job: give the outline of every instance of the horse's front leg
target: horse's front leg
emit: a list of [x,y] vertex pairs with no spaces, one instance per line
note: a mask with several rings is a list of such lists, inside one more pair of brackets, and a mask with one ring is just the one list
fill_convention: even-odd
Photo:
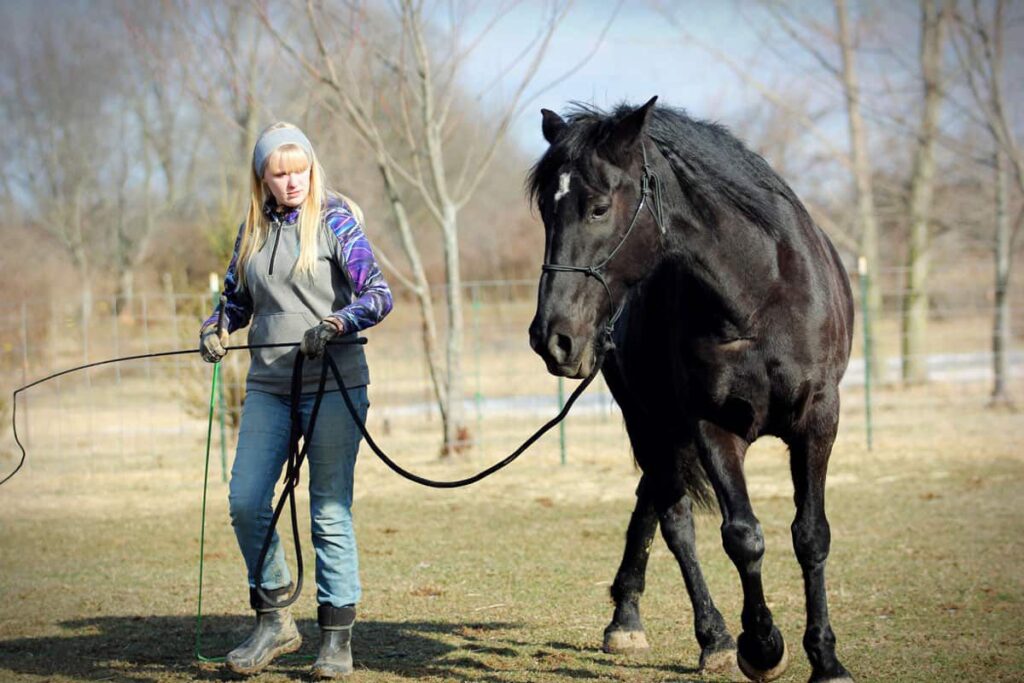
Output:
[[649,650],[649,645],[640,616],[639,603],[645,587],[646,568],[658,521],[652,500],[644,492],[644,486],[642,478],[637,490],[636,504],[627,529],[625,546],[623,557],[610,591],[615,606],[612,620],[604,632],[603,651],[610,653],[625,653]]
[[782,675],[788,666],[788,657],[783,637],[773,623],[772,615],[766,604],[761,576],[761,566],[765,547],[762,529],[753,512],[746,486],[743,468],[744,459],[749,443],[735,434],[707,421],[699,421],[696,431],[697,443],[701,461],[717,496],[723,519],[721,529],[724,549],[738,571],[744,596],[744,603],[741,618],[743,630],[738,639],[738,664],[745,675],[753,681],[770,681]]

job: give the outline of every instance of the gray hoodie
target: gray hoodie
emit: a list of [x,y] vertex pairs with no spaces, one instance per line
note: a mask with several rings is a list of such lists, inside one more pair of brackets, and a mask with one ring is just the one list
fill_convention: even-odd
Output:
[[[392,296],[361,227],[343,200],[332,197],[325,205],[318,237],[315,270],[312,278],[292,272],[299,254],[297,219],[299,212],[278,213],[267,207],[265,211],[272,223],[268,238],[246,265],[244,286],[239,286],[236,269],[241,230],[225,281],[224,292],[227,299],[225,313],[228,331],[242,328],[251,321],[248,337],[249,344],[299,342],[307,330],[329,316],[341,323],[345,339],[354,339],[359,331],[377,323],[392,309]],[[292,370],[298,347],[252,350],[246,389],[281,394],[290,394]],[[362,345],[330,345],[327,349],[337,364],[347,387],[354,387],[369,384],[369,374]],[[316,392],[323,363],[306,359],[303,370],[303,393]],[[335,381],[328,371],[327,390],[337,389]],[[218,314],[214,313],[203,325],[216,324]]]

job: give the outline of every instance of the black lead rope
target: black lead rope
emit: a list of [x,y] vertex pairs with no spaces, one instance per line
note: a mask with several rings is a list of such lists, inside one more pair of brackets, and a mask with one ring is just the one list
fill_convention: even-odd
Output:
[[[274,608],[284,608],[294,603],[301,593],[303,582],[303,568],[300,537],[296,511],[295,490],[299,483],[300,470],[307,453],[326,386],[327,370],[331,371],[348,411],[367,444],[379,459],[393,471],[409,481],[432,488],[449,489],[471,485],[502,469],[514,461],[548,431],[564,419],[573,405],[599,373],[602,363],[596,362],[591,372],[572,393],[559,413],[540,428],[504,459],[471,476],[461,479],[444,481],[432,480],[413,473],[400,466],[383,451],[372,438],[348,393],[348,389],[332,356],[324,353],[317,393],[307,428],[303,434],[298,406],[301,398],[302,378],[301,371],[305,356],[300,350],[293,366],[291,393],[292,429],[283,490],[274,509],[273,516],[262,545],[254,574],[257,578],[257,591],[264,603]],[[297,576],[292,594],[279,600],[274,599],[262,585],[263,568],[286,500],[290,507]],[[604,342],[604,351],[611,348],[610,336]],[[299,436],[303,436],[303,446],[298,447]]]
[[[89,363],[70,368],[44,377],[16,389],[12,395],[12,429],[15,442],[22,454],[18,464],[12,472],[0,480],[1,486],[16,474],[24,464],[26,457],[26,450],[19,437],[17,427],[17,400],[20,393],[44,383],[72,373],[116,363],[137,360],[196,354],[200,351],[196,349],[187,349],[126,356]],[[299,342],[284,342],[278,343],[230,346],[227,350],[238,350],[294,347],[298,346]],[[331,341],[332,345],[366,344],[367,340],[363,337],[350,340],[341,340]]]
[[[328,368],[333,375],[345,404],[354,422],[370,448],[392,471],[415,483],[432,488],[447,489],[468,486],[485,478],[509,465],[546,433],[565,418],[574,404],[599,373],[604,352],[612,348],[610,333],[605,336],[602,351],[591,372],[572,393],[558,414],[536,431],[508,456],[474,475],[462,479],[445,481],[432,480],[415,474],[401,467],[379,447],[370,434],[349,395],[347,387],[332,356],[325,352],[316,395],[307,428],[303,433],[299,408],[302,385],[302,372],[305,356],[300,349],[293,366],[291,389],[291,427],[289,453],[283,478],[284,487],[277,503],[259,555],[255,576],[262,577],[262,571],[277,524],[286,502],[290,505],[291,521],[296,557],[297,576],[293,593],[282,600],[273,600],[259,584],[256,589],[266,603],[277,608],[289,606],[299,597],[303,583],[303,566],[295,496],[295,490],[299,483],[301,467],[306,457],[326,386]],[[79,371],[125,361],[195,354],[199,350],[189,349],[135,355],[99,361],[78,366],[49,375],[15,390],[12,399],[12,429],[15,441],[21,452],[21,458],[14,470],[0,481],[0,486],[13,477],[22,467],[27,454],[17,432],[17,400],[20,393],[51,380]],[[300,345],[296,342],[231,346],[228,350],[295,347]],[[328,345],[366,344],[366,338],[332,341]]]

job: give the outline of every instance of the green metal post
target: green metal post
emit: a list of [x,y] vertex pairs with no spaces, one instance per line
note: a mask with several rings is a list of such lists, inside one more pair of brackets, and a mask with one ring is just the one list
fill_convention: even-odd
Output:
[[[560,452],[560,462],[563,466],[567,463],[566,450],[566,441],[565,420],[562,420],[559,424]],[[558,378],[558,408],[559,414],[564,407],[565,401],[564,379],[560,375]]]
[[[228,482],[227,465],[227,454],[225,417],[226,413],[226,402],[223,387],[223,377],[216,384],[218,395],[220,442],[221,476],[222,483]],[[214,308],[216,309],[220,303],[219,280],[215,274],[211,273],[210,278],[210,288]],[[220,361],[215,366],[215,373],[219,375]]]
[[218,380],[220,367],[219,363],[214,365],[209,406],[208,429],[205,454],[203,495],[202,499],[198,583],[197,611],[194,650],[196,660],[207,662],[216,662],[223,661],[222,657],[208,657],[202,654],[201,647],[202,621],[202,604],[205,540],[205,528],[209,474],[209,461],[211,437],[216,393],[219,384]]
[[871,385],[873,371],[871,360],[873,356],[872,347],[871,321],[868,309],[869,278],[866,258],[860,257],[858,261],[858,270],[861,289],[863,340],[864,372],[865,416],[867,450],[872,450],[873,441],[872,434],[872,418]]
[[476,419],[477,424],[476,431],[476,439],[478,444],[482,439],[482,403],[481,374],[481,349],[480,320],[481,305],[478,285],[473,285],[471,289],[473,321],[475,367],[475,380],[476,384],[475,397]]

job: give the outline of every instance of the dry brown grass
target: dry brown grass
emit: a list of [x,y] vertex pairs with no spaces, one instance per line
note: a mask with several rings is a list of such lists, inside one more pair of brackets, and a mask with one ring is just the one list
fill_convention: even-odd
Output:
[[[618,563],[637,478],[620,418],[613,411],[576,412],[566,423],[567,464],[560,465],[558,430],[548,435],[511,467],[468,490],[424,490],[393,475],[364,448],[357,469],[356,513],[365,594],[356,635],[357,681],[694,681],[697,651],[679,570],[660,543],[655,545],[643,610],[654,651],[638,661],[599,653],[601,631],[611,614],[606,592]],[[97,371],[34,390],[19,407],[31,451],[25,470],[0,490],[0,681],[130,680],[164,682],[223,678],[216,665],[197,665],[193,655],[205,420],[195,406],[206,399],[208,367],[160,361]],[[930,385],[908,389],[884,387],[874,395],[875,449],[865,449],[863,392],[854,386],[844,392],[843,421],[829,476],[829,510],[834,539],[828,586],[841,657],[861,681],[1018,680],[1024,667],[1024,556],[1021,487],[1024,483],[1024,418],[1018,413],[988,410],[985,384]],[[399,462],[420,474],[437,479],[463,478],[502,457],[554,412],[553,407],[520,414],[466,413],[477,446],[465,456],[439,461],[440,424],[435,414],[400,411],[409,402],[430,403],[425,371],[410,332],[416,319],[407,306],[368,336],[372,372],[370,429]],[[489,398],[530,395],[554,397],[558,385],[524,343],[533,305],[514,287],[467,314],[466,392]],[[792,489],[785,450],[779,441],[757,442],[746,466],[750,491],[767,537],[766,590],[795,659],[786,681],[806,680],[808,669],[800,650],[804,596],[789,540]],[[215,432],[207,530],[204,654],[223,654],[248,626],[242,569],[229,524]],[[713,593],[734,632],[738,629],[740,601],[735,571],[721,551],[716,514],[699,518],[699,549]],[[934,322],[929,352],[977,351],[988,325],[982,318]],[[301,679],[307,660],[283,661],[259,680],[280,681]],[[315,637],[313,591],[308,588],[298,611],[310,643]],[[54,349],[53,370],[81,361],[71,342]],[[890,320],[880,328],[884,356],[895,352],[896,329]],[[175,345],[194,343],[194,331],[182,325]],[[0,455],[0,472],[14,464],[11,451]],[[1012,391],[1024,398],[1019,378]]]
[[[365,590],[355,642],[358,681],[567,681],[571,680],[662,681],[693,680],[697,655],[684,590],[669,552],[656,543],[643,609],[654,651],[638,661],[599,653],[601,631],[610,615],[606,591],[615,571],[637,477],[618,420],[598,415],[569,418],[569,463],[559,466],[557,438],[551,434],[510,468],[474,487],[456,491],[424,490],[396,477],[364,449],[358,466],[356,511]],[[861,681],[1017,680],[1024,664],[1024,549],[1021,545],[1024,423],[1019,414],[987,410],[960,391],[935,388],[883,393],[880,400],[897,426],[879,431],[874,451],[866,451],[860,430],[844,430],[834,454],[827,491],[834,539],[829,588],[840,654]],[[39,451],[26,470],[0,490],[0,679],[16,681],[123,680],[169,682],[223,677],[216,665],[197,665],[192,658],[202,464],[202,421],[187,421],[182,437],[168,418],[162,455],[103,453],[104,443],[65,445],[62,454]],[[777,440],[756,443],[747,465],[751,493],[767,537],[766,591],[796,658],[786,680],[806,680],[808,670],[799,648],[804,597],[789,542],[792,492],[784,448]],[[222,654],[247,627],[241,568],[226,515],[226,497],[213,460],[207,532],[204,654]],[[420,417],[394,421],[380,441],[411,469],[433,478],[456,478],[481,468],[540,422],[530,418],[489,427],[488,447],[456,461],[440,463],[432,446],[438,425]],[[720,549],[715,514],[699,518],[699,548],[711,588],[735,632],[741,603],[734,570]],[[278,664],[259,680],[282,681],[302,678],[307,659]],[[316,639],[310,588],[297,609],[309,643]],[[93,420],[110,419],[119,403],[92,398]],[[65,419],[83,410],[83,391],[63,397]]]

